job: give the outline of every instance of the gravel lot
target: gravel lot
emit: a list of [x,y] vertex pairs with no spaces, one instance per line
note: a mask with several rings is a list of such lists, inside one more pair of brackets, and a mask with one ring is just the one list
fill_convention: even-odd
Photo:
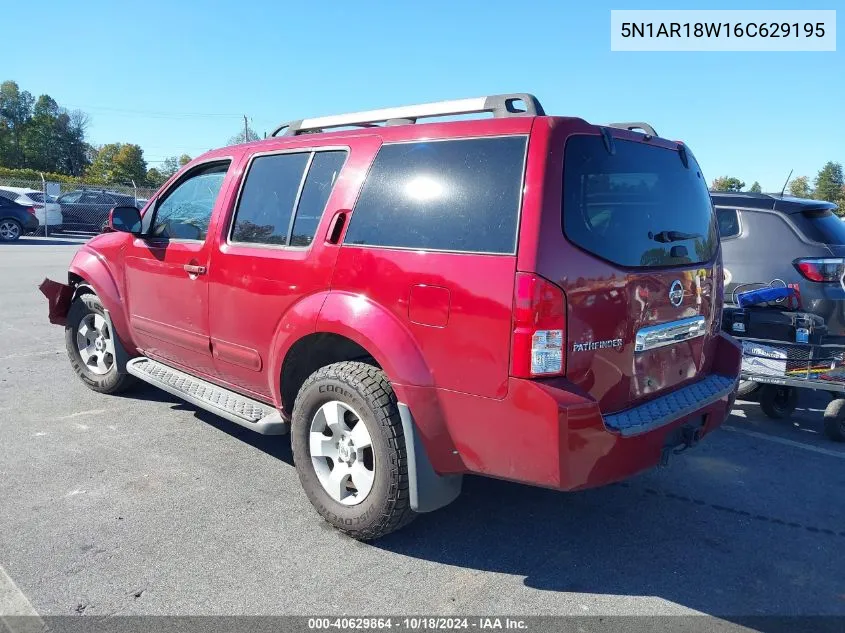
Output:
[[820,432],[824,396],[806,393],[791,423],[767,421],[753,403],[740,403],[724,429],[667,467],[619,485],[572,495],[479,478],[467,478],[461,499],[375,544],[358,544],[327,527],[311,508],[297,481],[287,438],[263,438],[148,387],[122,397],[95,394],[73,376],[64,353],[63,330],[46,322],[46,301],[35,287],[46,275],[61,281],[80,240],[61,238],[27,238],[0,248],[0,613],[27,600],[38,614],[566,614],[589,615],[705,613],[723,616],[769,614],[845,614],[845,503],[845,446],[828,441]]

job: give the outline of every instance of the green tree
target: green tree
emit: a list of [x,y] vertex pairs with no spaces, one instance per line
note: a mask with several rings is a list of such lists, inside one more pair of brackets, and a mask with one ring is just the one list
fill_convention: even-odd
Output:
[[789,183],[788,190],[791,196],[801,198],[811,198],[813,193],[809,183],[809,180],[807,176],[800,176],[795,178]]
[[127,184],[133,181],[137,184],[146,182],[147,168],[143,155],[143,150],[137,144],[112,143],[101,147],[86,174],[90,179],[105,183],[116,183]]
[[174,174],[183,166],[191,161],[192,157],[186,154],[182,154],[181,156],[172,156],[164,160],[161,166],[160,171],[165,178],[165,180]]
[[148,169],[146,174],[145,181],[148,186],[155,187],[160,187],[166,180],[166,179],[159,169],[155,168]]
[[745,187],[745,183],[736,177],[722,176],[723,177],[716,178],[711,185],[711,190],[716,191],[736,192],[740,191]]
[[845,186],[845,178],[843,178],[842,164],[829,161],[825,165],[819,172],[815,180],[815,185],[814,198],[831,202],[837,201],[841,197],[843,186]]
[[20,90],[18,84],[13,81],[4,81],[0,86],[0,164],[7,167],[16,168],[26,167],[22,145],[22,139],[25,128],[31,117],[34,100],[29,92]]
[[751,186],[749,190],[750,192],[755,193],[762,193],[762,189],[760,184],[758,183],[760,182],[755,181]]
[[259,136],[252,128],[247,125],[246,129],[242,130],[236,135],[232,137],[228,140],[228,145],[235,145],[260,140]]

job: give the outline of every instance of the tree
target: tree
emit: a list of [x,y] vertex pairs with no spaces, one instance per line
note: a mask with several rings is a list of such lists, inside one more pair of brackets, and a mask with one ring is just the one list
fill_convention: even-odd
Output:
[[26,167],[22,147],[22,138],[25,127],[31,117],[34,100],[31,94],[26,91],[20,91],[18,84],[13,81],[4,81],[0,86],[0,163],[5,166],[15,168]]
[[167,179],[174,174],[183,166],[191,161],[192,157],[186,154],[182,154],[181,156],[171,156],[164,160],[161,166],[160,173]]
[[802,198],[808,198],[812,197],[812,190],[809,184],[808,176],[800,176],[795,178],[789,183],[788,190],[791,196]]
[[137,184],[146,182],[147,168],[143,155],[143,150],[136,144],[113,143],[102,146],[87,173],[88,178],[105,183],[117,183],[128,184],[133,181]]
[[242,130],[236,135],[232,137],[228,140],[228,145],[235,145],[260,140],[260,138],[254,130],[247,125],[246,129]]
[[843,186],[845,186],[845,178],[843,178],[842,164],[829,161],[825,165],[819,172],[815,180],[815,187],[814,198],[831,202],[837,201],[841,197]]
[[711,185],[711,189],[715,191],[738,192],[742,190],[745,186],[745,183],[736,177],[723,176],[715,179]]
[[749,190],[750,192],[755,193],[762,193],[762,189],[759,183],[760,182],[755,181],[751,186]]
[[161,172],[161,171],[155,168],[148,169],[146,174],[145,181],[148,186],[155,187],[160,187],[167,179]]

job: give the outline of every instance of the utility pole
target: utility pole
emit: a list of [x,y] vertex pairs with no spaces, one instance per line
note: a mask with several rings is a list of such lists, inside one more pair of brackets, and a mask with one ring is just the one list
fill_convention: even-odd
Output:
[[244,120],[244,141],[245,143],[250,141],[249,136],[248,128],[247,117],[246,115],[243,116]]

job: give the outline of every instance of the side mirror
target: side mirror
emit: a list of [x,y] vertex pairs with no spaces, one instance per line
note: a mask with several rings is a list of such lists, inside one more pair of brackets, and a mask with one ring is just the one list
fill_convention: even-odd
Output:
[[136,235],[140,234],[142,226],[140,211],[134,206],[116,206],[110,210],[108,225],[109,229],[113,231],[130,233]]

